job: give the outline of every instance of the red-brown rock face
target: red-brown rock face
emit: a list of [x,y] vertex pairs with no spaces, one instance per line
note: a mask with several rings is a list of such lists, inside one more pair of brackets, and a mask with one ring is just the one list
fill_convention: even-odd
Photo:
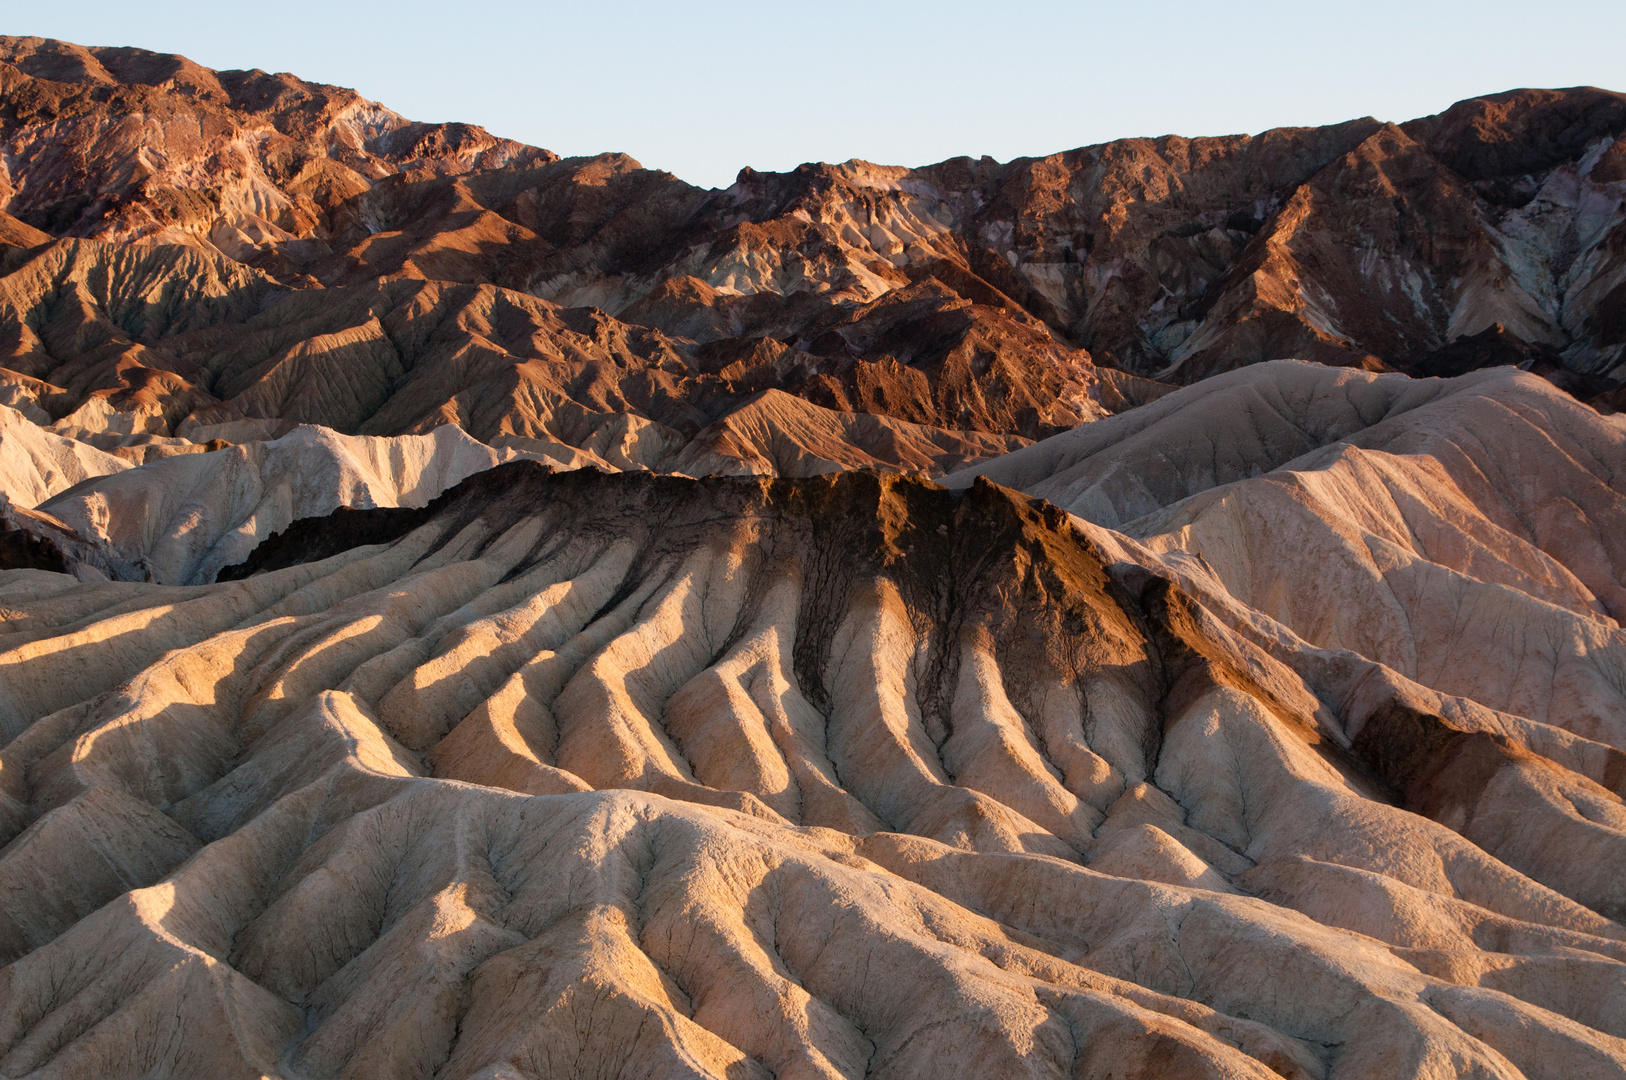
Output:
[[[9,38],[0,45],[0,135],[8,157],[0,195],[6,213],[0,379],[58,419],[92,404],[78,428],[171,434],[191,415],[201,424],[293,416],[356,432],[404,434],[455,421],[483,439],[506,433],[580,444],[605,424],[654,423],[676,444],[776,389],[838,414],[869,414],[930,428],[938,442],[1041,438],[1157,392],[1094,367],[1093,360],[1176,383],[1279,356],[1446,374],[1490,363],[1522,363],[1587,397],[1620,382],[1626,306],[1626,98],[1600,90],[1522,91],[1468,102],[1401,126],[1370,120],[1244,136],[1126,140],[1008,164],[958,159],[914,170],[850,162],[766,175],[746,169],[728,191],[702,191],[619,155],[567,160],[460,125],[415,125],[350,91],[257,72],[211,72],[176,56]],[[118,251],[133,240],[191,247],[197,254]],[[84,237],[102,244],[49,247],[50,237]],[[338,380],[323,375],[335,362],[360,373]]]

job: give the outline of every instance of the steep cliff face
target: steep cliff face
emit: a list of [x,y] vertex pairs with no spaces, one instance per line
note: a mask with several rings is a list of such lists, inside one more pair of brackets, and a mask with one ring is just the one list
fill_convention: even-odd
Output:
[[[1626,1059],[1620,895],[1594,867],[1619,864],[1626,757],[1612,748],[1445,696],[1364,660],[1250,638],[1123,537],[1081,533],[1061,511],[984,482],[958,495],[924,482],[868,473],[779,481],[560,473],[518,462],[476,475],[424,508],[347,511],[298,523],[215,586],[66,585],[35,570],[6,576],[0,762],[7,830],[0,879],[15,883],[0,931],[0,1066],[9,1076],[159,1071],[171,1075],[493,1076],[676,1075],[1326,1076],[1607,1075]],[[1540,823],[1542,846],[1493,833],[1502,819]]]

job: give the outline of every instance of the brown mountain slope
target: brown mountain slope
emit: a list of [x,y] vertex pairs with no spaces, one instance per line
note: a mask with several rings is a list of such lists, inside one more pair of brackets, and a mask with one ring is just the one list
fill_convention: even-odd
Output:
[[[661,331],[688,363],[725,365],[789,347],[748,389],[781,389],[835,410],[869,412],[936,427],[1036,438],[1082,419],[1089,356],[1178,382],[1277,356],[1448,373],[1487,363],[1529,363],[1586,397],[1621,382],[1626,236],[1626,99],[1601,90],[1521,91],[1463,102],[1442,114],[1397,126],[1368,120],[1246,137],[1133,139],[1005,164],[959,159],[923,168],[812,164],[782,175],[745,171],[728,191],[700,191],[619,155],[566,161],[465,128],[412,125],[349,92],[256,72],[211,73],[177,57],[22,39],[0,41],[0,133],[12,158],[3,209],[35,229],[120,242],[142,237],[219,252],[300,288],[366,286],[401,277],[504,288],[592,314],[615,337]],[[948,390],[924,396],[915,373]],[[1057,398],[1075,417],[1046,409]]]
[[413,124],[349,90],[258,71],[213,72],[181,57],[127,48],[88,48],[40,38],[0,38],[0,95],[11,165],[3,188],[8,205],[24,210],[25,219],[54,234],[230,246],[337,231],[346,227],[345,200],[388,177],[453,175],[511,164],[553,162],[557,155],[489,135],[475,126]]
[[[727,305],[768,337],[814,330],[831,302],[872,300],[937,261],[1048,322],[1075,343],[1147,372],[1194,363],[1193,372],[1316,349],[1347,362],[1415,363],[1432,350],[1501,322],[1527,343],[1554,346],[1577,370],[1604,374],[1619,360],[1607,299],[1619,284],[1618,240],[1626,101],[1602,90],[1524,91],[1463,102],[1442,114],[1397,126],[1370,120],[1249,137],[1133,139],[1005,165],[961,159],[921,169],[816,165],[778,176],[746,171],[728,192],[702,192],[617,155],[566,161],[465,128],[412,126],[349,92],[262,73],[211,73],[176,57],[9,38],[6,129],[17,158],[7,209],[52,232],[123,239],[142,236],[215,247],[287,277],[342,285],[392,274],[493,284],[618,313],[629,306],[677,334],[702,286],[752,303]],[[103,192],[70,215],[53,187],[65,182],[52,154],[81,158],[75,189]],[[217,178],[197,192],[183,170],[206,161]],[[164,168],[138,163],[141,145],[165,142]]]
[[[580,442],[604,422],[655,421],[688,437],[764,388],[782,389],[838,411],[865,411],[942,429],[1035,438],[1101,414],[1087,354],[1061,341],[999,291],[954,266],[911,276],[862,266],[837,248],[800,274],[809,288],[846,273],[871,284],[829,295],[743,306],[727,302],[742,290],[711,274],[723,291],[683,276],[653,294],[650,273],[669,263],[708,195],[618,157],[568,162],[467,129],[414,126],[347,91],[259,73],[211,73],[177,57],[6,38],[0,124],[15,162],[3,204],[63,235],[181,244],[268,270],[289,285],[380,288],[380,278],[519,287],[530,294],[555,295],[571,280],[569,304],[627,305],[626,279],[650,312],[677,296],[688,332],[672,340],[589,309],[567,318],[571,340],[516,346],[511,339],[561,337],[553,306],[522,297],[499,303],[509,324],[496,334],[457,318],[428,362],[410,353],[426,332],[397,325],[418,316],[446,320],[437,285],[426,298],[407,285],[376,304],[352,295],[266,312],[276,282],[177,254],[126,254],[94,247],[27,252],[42,236],[14,229],[12,301],[0,332],[12,338],[0,377],[25,386],[57,418],[92,404],[72,428],[165,435],[210,398],[239,399],[197,421],[209,425],[241,417],[317,421],[343,430],[398,434],[452,419],[484,439],[507,433]],[[249,383],[192,355],[265,340],[257,353]],[[730,247],[713,205],[695,226],[720,253]],[[166,317],[106,294],[133,286],[144,297],[162,294]],[[380,342],[380,322],[411,342],[404,354]],[[206,324],[220,330],[187,343],[162,339]],[[344,378],[309,377],[335,362],[347,367]],[[225,302],[185,308],[200,290]],[[296,337],[305,356],[273,355]],[[673,385],[688,367],[705,385]],[[246,333],[234,324],[259,314]]]
[[64,240],[0,255],[0,382],[17,401],[45,411],[63,434],[105,440],[130,436],[243,438],[242,419],[318,423],[349,434],[412,434],[454,422],[485,441],[509,434],[602,449],[604,440],[650,444],[629,457],[649,464],[768,389],[785,389],[828,411],[872,413],[939,430],[939,441],[1000,449],[1104,415],[1144,391],[1116,372],[1103,384],[1085,354],[1058,343],[1029,317],[965,300],[932,278],[841,315],[822,354],[764,339],[696,343],[582,308],[571,309],[502,288],[401,279],[327,289],[295,290],[220,255],[186,248]]

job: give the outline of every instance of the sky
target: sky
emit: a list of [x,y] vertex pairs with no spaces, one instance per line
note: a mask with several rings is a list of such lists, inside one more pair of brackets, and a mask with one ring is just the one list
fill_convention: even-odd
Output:
[[1234,0],[1225,3],[1010,0],[1005,3],[897,0],[719,3],[596,2],[279,0],[262,6],[169,0],[0,0],[0,33],[53,37],[86,45],[126,45],[182,54],[213,69],[257,68],[350,87],[414,120],[465,122],[569,156],[616,150],[702,186],[728,186],[742,166],[778,172],[812,160],[921,165],[964,154],[1008,160],[1129,136],[1251,134],[1275,126],[1319,125],[1369,115],[1395,122],[1440,111],[1461,98],[1519,87],[1593,85],[1626,92],[1626,1],[1300,3]]

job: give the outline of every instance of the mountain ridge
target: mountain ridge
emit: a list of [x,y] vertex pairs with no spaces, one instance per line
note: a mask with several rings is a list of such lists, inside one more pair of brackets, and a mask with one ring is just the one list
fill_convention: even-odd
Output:
[[[468,401],[425,398],[364,430],[356,406],[278,389],[267,403],[189,364],[185,346],[90,306],[43,348],[14,328],[2,379],[60,419],[98,393],[127,403],[156,392],[170,401],[153,433],[170,435],[188,411],[216,410],[206,423],[296,415],[352,434],[418,434],[449,420],[482,440],[508,433],[582,445],[582,423],[552,413],[626,414],[692,435],[748,394],[774,387],[837,413],[868,413],[948,431],[1039,438],[1118,407],[1096,372],[1113,368],[1180,384],[1256,360],[1290,357],[1428,375],[1513,362],[1603,405],[1626,378],[1626,332],[1612,320],[1626,297],[1626,97],[1593,88],[1492,94],[1401,125],[1373,120],[1214,138],[1130,139],[1002,164],[962,158],[914,169],[853,162],[768,174],[746,169],[730,189],[702,191],[615,154],[567,160],[460,125],[414,125],[344,90],[256,72],[216,73],[167,55],[4,38],[0,133],[12,157],[1,195],[22,253],[42,225],[78,237],[179,243],[266,272],[265,288],[335,296],[299,302],[300,338],[355,352],[386,313],[337,295],[418,280],[432,293],[496,287],[515,314],[541,300],[562,315],[523,314],[516,328],[625,371],[584,390],[574,370],[533,372],[536,353],[470,327],[453,347],[482,356],[487,375],[435,361]],[[720,382],[703,416],[679,406],[699,392],[673,388],[666,371]],[[414,359],[397,345],[369,382],[397,387]],[[52,324],[32,286],[4,322]],[[180,260],[153,281],[183,293],[201,271]],[[87,331],[126,358],[108,367],[81,353]],[[290,372],[326,362],[315,356],[274,361]],[[594,343],[560,341],[568,326]]]
[[0,897],[0,1078],[215,1080],[896,1080],[983,1075],[1041,1080],[1622,1080],[1626,1067],[1626,445],[1626,225],[1626,97],[1589,88],[1490,95],[1402,125],[1374,120],[1240,137],[1133,139],[1003,164],[964,157],[922,168],[813,164],[703,192],[616,154],[570,160],[463,125],[416,125],[346,90],[258,72],[214,72],[165,54],[0,37]]

